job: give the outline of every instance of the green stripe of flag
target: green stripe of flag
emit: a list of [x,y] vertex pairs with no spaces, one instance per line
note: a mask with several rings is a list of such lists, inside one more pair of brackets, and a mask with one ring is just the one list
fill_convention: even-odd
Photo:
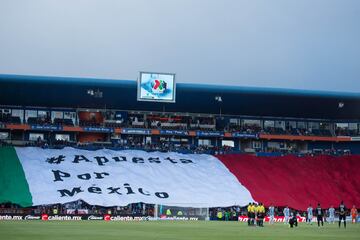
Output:
[[12,147],[0,147],[0,203],[4,203],[9,202],[18,204],[24,207],[32,205],[32,198],[27,181],[25,176],[24,171],[14,148]]

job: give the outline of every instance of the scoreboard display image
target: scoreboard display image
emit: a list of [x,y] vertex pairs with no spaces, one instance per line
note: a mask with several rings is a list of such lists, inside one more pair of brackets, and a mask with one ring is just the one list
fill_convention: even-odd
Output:
[[169,73],[164,73],[144,72],[140,72],[140,75],[138,81],[137,93],[137,97],[138,101],[146,101],[163,102],[167,102],[174,103],[175,101],[176,88],[175,79],[175,74]]

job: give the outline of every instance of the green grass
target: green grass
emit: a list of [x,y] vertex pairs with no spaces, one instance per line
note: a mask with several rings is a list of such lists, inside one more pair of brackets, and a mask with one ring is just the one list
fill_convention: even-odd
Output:
[[255,239],[270,240],[289,239],[293,240],[300,239],[312,239],[310,240],[324,239],[328,240],[335,239],[360,239],[360,224],[354,225],[348,224],[348,229],[339,229],[337,225],[326,225],[322,228],[312,225],[300,224],[298,228],[291,229],[286,225],[279,223],[271,226],[267,225],[263,228],[248,227],[246,223],[234,222],[207,222],[203,221],[195,222],[171,222],[167,221],[143,222],[108,222],[98,221],[68,222],[64,221],[60,222],[56,221],[49,222],[37,221],[26,221],[22,222],[10,221],[0,221],[0,239],[6,240],[11,239],[39,240],[44,239],[50,240],[63,239],[70,240],[74,239],[79,240],[85,240],[99,239],[103,240],[114,239],[118,240],[123,239],[139,240],[150,239],[168,240],[185,239],[198,240],[202,239],[206,240],[217,239],[225,240],[240,239]]

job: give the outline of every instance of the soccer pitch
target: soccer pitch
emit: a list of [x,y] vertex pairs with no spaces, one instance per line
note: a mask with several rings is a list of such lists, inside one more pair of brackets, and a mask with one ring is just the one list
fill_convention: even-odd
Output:
[[264,240],[281,239],[310,239],[314,240],[319,239],[359,239],[360,235],[360,224],[354,225],[348,224],[347,230],[343,228],[339,229],[337,224],[331,225],[326,224],[323,228],[319,228],[315,225],[300,224],[298,228],[291,229],[286,225],[280,223],[270,226],[266,224],[264,228],[254,227],[248,227],[246,223],[234,222],[207,222],[203,221],[195,222],[175,222],[165,221],[133,222],[106,222],[100,221],[68,222],[64,221],[60,222],[56,221],[51,222],[35,221],[26,221],[22,222],[10,221],[0,221],[0,239],[25,239],[30,240],[49,239],[53,240],[60,239],[75,240],[108,239],[114,239],[118,240],[123,239],[141,240],[148,239],[164,240],[189,239],[193,240],[202,239],[206,240],[217,239],[224,239],[228,240],[237,239],[260,239]]

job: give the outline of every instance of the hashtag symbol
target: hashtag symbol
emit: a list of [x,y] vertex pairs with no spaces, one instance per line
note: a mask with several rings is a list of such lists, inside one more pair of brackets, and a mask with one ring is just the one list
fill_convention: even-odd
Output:
[[65,156],[61,155],[57,157],[55,157],[47,158],[46,162],[48,162],[50,164],[60,164],[63,160],[64,162]]

